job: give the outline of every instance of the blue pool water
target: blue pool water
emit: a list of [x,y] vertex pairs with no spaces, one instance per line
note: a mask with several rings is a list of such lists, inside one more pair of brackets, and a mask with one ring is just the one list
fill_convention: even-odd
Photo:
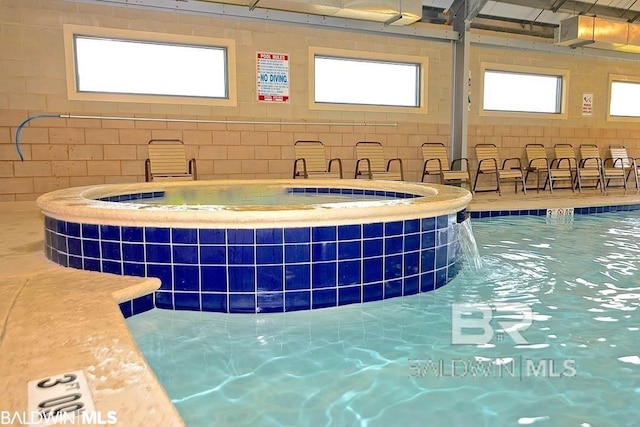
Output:
[[[505,217],[495,220],[474,220],[473,227],[483,261],[479,269],[466,268],[449,284],[433,292],[376,302],[306,312],[248,315],[152,310],[126,320],[139,346],[188,426],[578,426],[638,426],[640,413],[640,214],[630,212],[579,216],[572,222],[547,223],[542,217]],[[473,308],[492,303],[491,338],[482,344],[456,344],[452,318],[464,317],[456,304],[468,304]],[[501,331],[498,322],[519,323],[519,334],[527,342],[517,345],[508,332]],[[463,330],[464,336],[482,336],[484,328]],[[475,312],[472,322],[482,321]]]

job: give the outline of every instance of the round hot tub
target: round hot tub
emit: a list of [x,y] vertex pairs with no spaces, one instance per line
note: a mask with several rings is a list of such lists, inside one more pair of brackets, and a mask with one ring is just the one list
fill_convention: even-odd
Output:
[[459,264],[456,226],[471,199],[469,191],[457,187],[403,182],[323,179],[319,180],[254,180],[167,182],[105,185],[64,189],[42,195],[37,202],[45,217],[45,253],[50,260],[64,266],[113,274],[160,278],[161,287],[146,303],[159,308],[240,313],[273,312],[315,309],[384,299],[434,290],[456,277]]

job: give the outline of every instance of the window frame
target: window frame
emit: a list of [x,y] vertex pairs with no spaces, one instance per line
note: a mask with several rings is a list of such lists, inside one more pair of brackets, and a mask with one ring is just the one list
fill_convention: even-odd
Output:
[[[421,114],[428,114],[428,68],[429,62],[428,57],[361,51],[326,48],[310,46],[308,52],[308,82],[309,110],[316,110],[379,112],[391,112]],[[417,96],[418,106],[404,106],[384,105],[319,102],[315,102],[315,56],[322,57],[339,58],[363,61],[397,63],[417,64],[419,68],[418,82],[419,86]]]
[[[535,67],[511,65],[496,63],[489,63],[483,62],[481,65],[481,83],[479,89],[479,104],[478,111],[480,116],[536,118],[545,119],[568,119],[567,102],[570,72],[564,69],[555,69]],[[488,71],[521,74],[561,77],[561,86],[560,93],[555,95],[560,97],[559,104],[560,112],[556,113],[519,111],[484,110],[485,84],[485,73]]]
[[[159,33],[66,24],[63,26],[67,88],[67,96],[69,100],[107,102],[152,103],[198,105],[221,106],[237,106],[235,40]],[[127,41],[138,41],[144,43],[154,43],[181,46],[188,45],[221,48],[226,50],[226,88],[227,94],[226,98],[196,96],[176,95],[97,92],[79,91],[78,86],[77,62],[75,47],[75,40],[76,36]]]
[[606,117],[606,121],[621,122],[635,122],[640,121],[640,116],[625,116],[611,115],[611,108],[612,88],[613,82],[630,83],[635,83],[640,85],[640,76],[636,76],[616,74],[609,74],[608,83],[608,91]]

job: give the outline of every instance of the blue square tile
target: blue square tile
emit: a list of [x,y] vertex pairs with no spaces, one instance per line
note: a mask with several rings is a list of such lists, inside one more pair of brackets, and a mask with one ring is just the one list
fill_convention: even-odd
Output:
[[120,262],[114,261],[102,260],[102,272],[107,273],[122,275],[122,263]]
[[229,294],[229,313],[255,313],[256,307],[255,294]]
[[44,221],[45,225],[45,229],[50,230],[56,229],[55,228],[55,224],[56,220],[51,217],[47,216],[45,216]]
[[200,295],[197,293],[190,293],[174,292],[174,298],[175,310],[183,310],[200,311]]
[[122,241],[131,242],[143,242],[143,228],[139,227],[135,227],[123,226],[121,229]]
[[267,293],[260,293],[256,296],[258,297],[257,306],[258,306],[257,311],[262,313],[283,312],[285,308],[284,305],[284,294],[281,292],[269,292]]
[[100,229],[97,225],[91,224],[82,224],[82,238],[85,239],[99,239],[100,237]]
[[435,231],[428,231],[430,232],[425,232],[421,234],[421,248],[424,249],[430,249],[435,247],[436,245],[436,236]]
[[376,284],[372,284],[363,286],[362,292],[363,298],[363,302],[376,301],[383,299],[383,285],[380,283]]
[[206,244],[226,244],[225,233],[225,229],[199,229],[199,242],[201,245]]
[[200,247],[200,264],[204,265],[213,264],[226,264],[226,247],[219,245],[215,246],[204,245]]
[[55,220],[55,227],[56,228],[52,229],[58,233],[67,235],[66,234],[67,232],[66,225],[66,221],[60,220]]
[[322,263],[316,263],[312,264],[312,287],[317,288],[336,287],[337,281],[337,262],[324,262]]
[[342,225],[338,227],[338,240],[350,240],[361,239],[362,231],[360,225]]
[[310,244],[299,244],[291,245],[287,244],[289,245],[285,245],[285,262],[287,263],[310,262]]
[[448,216],[446,215],[440,215],[442,216],[438,216],[436,220],[436,225],[437,229],[440,229],[447,228],[449,224],[448,223]]
[[411,220],[405,220],[404,223],[404,234],[417,233],[420,231],[420,220],[418,219],[415,219]]
[[417,252],[410,252],[404,253],[404,261],[403,259],[404,267],[404,276],[408,276],[415,275],[420,273],[420,253],[416,251]]
[[130,301],[124,301],[126,302],[119,303],[119,307],[122,314],[125,319],[130,317],[133,315],[132,302]]
[[332,307],[337,306],[337,294],[336,289],[323,289],[312,291],[312,308],[315,309],[321,308]]
[[338,285],[353,285],[361,283],[362,260],[352,260],[350,261],[342,261],[338,263]]
[[118,241],[118,243],[121,239],[120,232],[120,226],[104,225],[100,225],[100,236],[101,240]]
[[338,259],[342,260],[351,259],[358,259],[362,258],[361,247],[361,241],[357,240],[356,241],[338,242]]
[[145,262],[144,246],[143,244],[129,243],[123,243],[122,245],[123,257],[123,261]]
[[441,247],[437,247],[435,251],[436,255],[436,269],[443,268],[447,265],[448,257],[447,259],[448,253],[447,246],[439,246]]
[[421,251],[421,273],[432,271],[435,269],[435,249],[426,249]]
[[299,228],[284,228],[284,235],[285,243],[307,243],[311,241],[311,233],[310,228],[304,227]]
[[198,236],[197,229],[188,229],[172,228],[171,233],[172,243],[189,244],[198,244]]
[[45,246],[49,246],[50,247],[52,243],[52,234],[50,230],[45,230],[44,237]]
[[402,235],[403,233],[403,222],[401,221],[394,221],[396,222],[391,222],[385,223],[385,236],[395,236]]
[[202,311],[213,312],[221,312],[225,313],[228,312],[227,305],[227,294],[220,294],[202,293],[201,296],[201,307]]
[[173,284],[174,290],[185,291],[199,291],[200,287],[199,276],[200,278],[200,271],[198,266],[186,265],[173,265]]
[[69,259],[68,266],[74,268],[79,269],[83,269],[83,262],[81,257],[69,256]]
[[283,244],[283,235],[284,233],[282,228],[271,228],[269,229],[256,229],[256,243],[260,245],[261,244]]
[[260,245],[256,247],[256,264],[283,264],[283,249],[281,245],[268,245],[266,246]]
[[83,257],[99,258],[101,257],[100,252],[100,245],[98,241],[92,240],[86,240],[86,239],[82,241],[83,251]]
[[403,291],[403,295],[413,295],[418,293],[419,291],[419,279],[418,275],[413,277],[405,278],[404,281]]
[[160,290],[172,290],[173,284],[173,275],[171,265],[153,264],[147,264],[147,277],[156,277],[160,279],[161,283]]
[[247,266],[229,266],[228,270],[229,292],[255,292],[255,267]]
[[396,237],[390,237],[384,239],[385,243],[385,255],[388,255],[402,253],[403,249],[403,236],[398,236]]
[[329,193],[329,188],[321,187],[322,188],[317,188],[318,195],[319,194],[325,194]]
[[336,259],[336,242],[327,243],[312,243],[312,262],[323,261],[331,261]]
[[122,256],[121,253],[121,249],[120,242],[101,241],[101,253],[103,259],[114,260],[121,260]]
[[82,256],[82,242],[81,240],[77,238],[69,237],[67,242],[68,248],[68,252],[69,254],[78,255]]
[[435,273],[432,271],[429,272],[420,274],[420,291],[423,292],[431,291],[435,289]]
[[[64,267],[68,267],[68,258],[67,254],[58,252],[58,256],[57,263]],[[120,273],[115,273],[118,274],[122,274]]]
[[150,310],[154,308],[154,301],[153,294],[149,294],[133,299],[132,302],[133,310],[133,314],[139,314]]
[[173,298],[173,292],[161,292],[159,291],[155,293],[155,303],[156,307],[164,309],[174,309]]
[[421,242],[421,238],[420,234],[412,234],[404,236],[403,249],[405,252],[410,251],[412,251],[420,249]]
[[357,286],[351,286],[349,287],[343,287],[338,289],[338,305],[345,305],[349,304],[360,303],[362,298],[362,291],[361,287]]
[[173,253],[173,263],[180,264],[199,264],[198,251],[198,246],[194,245],[172,245]]
[[70,236],[77,237],[81,237],[81,229],[80,224],[71,222],[67,222],[67,229],[66,234]]
[[402,295],[402,279],[397,279],[395,280],[389,280],[385,281],[384,286],[384,299],[397,297]]
[[95,259],[85,258],[83,261],[83,269],[91,271],[95,271],[100,272],[101,270],[101,264],[100,260]]
[[225,266],[201,266],[200,270],[201,290],[204,292],[208,291],[217,292],[227,292],[227,271]]
[[322,226],[318,227],[312,227],[312,242],[331,242],[336,241],[337,234],[337,230],[336,226]]
[[146,247],[146,261],[153,263],[160,263],[171,264],[171,245],[149,244]]
[[383,236],[384,228],[383,223],[372,223],[368,224],[364,224],[363,227],[363,237],[366,238],[370,238],[381,237]]
[[255,263],[254,256],[254,246],[227,246],[227,257],[229,265],[250,265]]
[[443,286],[447,283],[447,268],[443,268],[435,271],[435,289],[439,288]]
[[311,273],[310,264],[301,264],[297,265],[285,265],[285,289],[290,290],[309,289],[311,282]]
[[369,240],[363,240],[363,256],[367,258],[370,257],[374,257],[383,255],[383,239],[373,239]]
[[257,287],[258,291],[283,291],[283,268],[280,264],[280,266],[257,266]]
[[459,267],[458,263],[452,263],[447,266],[447,281],[449,281],[456,277],[459,271]]
[[383,277],[383,258],[379,257],[377,258],[363,259],[363,283],[370,283],[382,281]]
[[53,245],[54,249],[56,249],[62,252],[67,253],[68,250],[67,245],[67,238],[65,235],[55,234],[53,236]]
[[421,231],[432,231],[436,229],[436,218],[432,217],[430,218],[423,218],[421,221]]
[[146,227],[144,231],[145,237],[145,242],[162,243],[170,243],[170,228]]
[[146,277],[146,269],[144,264],[138,263],[131,263],[123,262],[123,274],[125,275],[142,277]]
[[403,273],[403,264],[402,262],[403,256],[400,254],[397,255],[387,256],[384,259],[385,273],[385,280],[394,279],[401,277]]
[[311,308],[311,299],[309,291],[300,291],[296,292],[285,292],[285,311],[308,310]]
[[233,245],[254,245],[254,229],[227,229],[227,240],[228,244]]

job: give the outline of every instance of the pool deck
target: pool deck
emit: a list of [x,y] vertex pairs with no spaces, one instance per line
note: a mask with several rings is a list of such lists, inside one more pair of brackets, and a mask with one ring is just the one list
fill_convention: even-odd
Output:
[[[29,381],[71,371],[84,370],[96,409],[105,419],[109,411],[115,411],[118,426],[138,426],[142,425],[183,426],[183,422],[139,350],[126,325],[117,303],[152,292],[160,286],[157,279],[138,278],[83,271],[62,267],[47,260],[43,251],[43,218],[34,202],[2,202],[0,206],[1,239],[0,256],[0,372],[0,411],[23,414],[27,410],[27,385]],[[640,203],[640,194],[633,189],[626,192],[613,188],[605,196],[595,190],[586,190],[581,194],[565,190],[556,190],[553,195],[546,191],[513,194],[513,188],[509,186],[501,197],[494,193],[477,193],[469,207],[470,211],[533,209],[633,204]]]

